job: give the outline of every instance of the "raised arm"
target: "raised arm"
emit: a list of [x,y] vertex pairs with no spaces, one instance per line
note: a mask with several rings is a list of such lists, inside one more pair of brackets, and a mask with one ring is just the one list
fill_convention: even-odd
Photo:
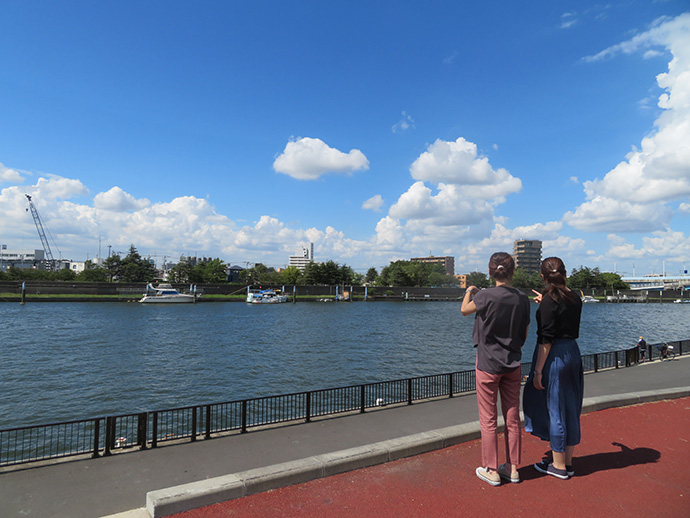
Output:
[[465,293],[463,299],[461,307],[461,313],[465,316],[475,313],[477,310],[476,304],[471,300],[472,295],[480,290],[477,287],[472,285],[467,288]]

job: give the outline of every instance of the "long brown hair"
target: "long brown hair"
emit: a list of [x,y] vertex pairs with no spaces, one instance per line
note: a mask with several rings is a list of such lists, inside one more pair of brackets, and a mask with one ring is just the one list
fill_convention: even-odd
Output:
[[574,302],[576,295],[566,287],[566,281],[567,278],[565,265],[561,259],[557,257],[548,257],[541,262],[541,273],[545,282],[545,291],[556,301],[562,298],[566,303],[570,303]]
[[489,263],[489,273],[491,277],[499,281],[503,282],[512,278],[515,268],[515,263],[513,258],[510,254],[503,252],[496,252],[491,257]]

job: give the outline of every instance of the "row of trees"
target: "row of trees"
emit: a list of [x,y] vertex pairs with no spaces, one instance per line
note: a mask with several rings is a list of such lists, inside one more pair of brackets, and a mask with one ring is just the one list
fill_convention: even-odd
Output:
[[[580,290],[603,289],[611,290],[624,289],[629,289],[629,285],[621,280],[620,275],[614,273],[602,272],[597,268],[590,268],[581,266],[572,270],[567,280],[568,285],[571,289]],[[515,272],[511,282],[514,287],[527,290],[533,289],[539,291],[543,290],[544,282],[539,272],[528,272],[522,269],[518,268]],[[474,285],[480,288],[484,288],[493,285],[493,281],[486,274],[479,272],[474,272],[468,276],[468,285]]]
[[395,261],[384,267],[378,277],[374,277],[375,270],[370,269],[367,275],[367,280],[371,279],[372,284],[380,286],[409,286],[422,287],[455,285],[459,282],[452,276],[446,274],[445,269],[443,265],[410,261]]
[[[457,285],[458,281],[452,275],[447,275],[442,265],[409,261],[393,261],[379,272],[374,268],[370,268],[365,275],[357,273],[350,267],[331,260],[323,263],[310,262],[303,271],[293,266],[279,271],[259,263],[241,272],[239,281],[244,284],[336,285],[405,286],[425,287]],[[116,253],[104,260],[102,267],[87,261],[84,270],[78,274],[68,269],[56,271],[16,269],[12,268],[5,273],[0,272],[0,280],[43,280],[97,282],[152,282],[158,274],[152,260],[141,256],[132,244],[125,258]],[[181,261],[168,272],[169,282],[204,284],[227,282],[226,264],[220,259],[214,259],[193,265],[191,261]],[[597,268],[590,268],[581,266],[572,271],[567,282],[571,288],[580,290],[603,289],[629,289],[618,274],[602,272]],[[531,273],[517,268],[512,280],[513,286],[526,290],[543,288],[543,280],[538,272]],[[491,286],[494,282],[485,274],[478,271],[468,274],[468,284],[482,288]]]
[[331,260],[324,263],[309,262],[305,268],[304,272],[294,266],[284,269],[279,272],[275,268],[270,268],[261,263],[257,263],[253,268],[243,270],[240,275],[240,281],[245,284],[276,284],[299,285],[361,285],[363,281],[363,276],[357,273],[350,267],[346,265],[341,265]]
[[103,261],[103,267],[86,260],[84,271],[77,273],[68,269],[63,269],[55,271],[10,268],[6,273],[0,272],[0,280],[32,280],[55,281],[100,282],[111,282],[115,281],[130,282],[149,282],[155,279],[157,271],[152,260],[142,258],[133,244],[124,258],[117,254],[112,255]]

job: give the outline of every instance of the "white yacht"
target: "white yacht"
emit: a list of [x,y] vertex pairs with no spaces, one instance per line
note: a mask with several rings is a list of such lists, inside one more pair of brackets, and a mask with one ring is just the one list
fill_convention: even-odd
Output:
[[170,284],[162,284],[155,286],[148,284],[144,296],[138,301],[141,303],[194,303],[197,297],[195,293],[181,293]]

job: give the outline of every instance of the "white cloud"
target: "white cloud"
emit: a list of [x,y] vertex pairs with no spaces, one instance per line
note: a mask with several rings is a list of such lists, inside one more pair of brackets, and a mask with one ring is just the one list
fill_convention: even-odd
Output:
[[684,202],[679,205],[679,210],[681,213],[690,214],[690,203],[686,203]]
[[552,255],[558,255],[567,263],[576,262],[571,258],[584,254],[585,240],[561,235],[563,223],[559,221],[550,221],[548,222],[511,228],[499,223],[495,224],[486,237],[470,243],[463,247],[463,255],[458,257],[458,264],[462,264],[466,271],[475,268],[486,272],[486,265],[491,254],[498,251],[512,253],[514,240],[522,239],[534,239],[541,240],[544,257]]
[[458,56],[459,55],[458,51],[454,51],[454,52],[442,60],[445,65],[449,65],[453,63]]
[[23,183],[24,179],[21,174],[17,171],[6,167],[0,162],[0,182],[19,183]]
[[376,230],[376,244],[393,246],[395,242],[402,250],[407,249],[407,254],[427,254],[429,250],[453,250],[459,248],[461,240],[480,239],[488,235],[496,220],[494,209],[496,205],[504,202],[506,195],[520,191],[522,185],[520,180],[512,176],[504,169],[495,170],[486,157],[478,156],[476,145],[461,138],[454,141],[435,140],[414,162],[410,168],[411,177],[416,180],[391,206],[387,216],[380,220]]
[[[478,156],[476,144],[467,141],[463,138],[459,138],[455,141],[444,141],[439,139],[427,148],[415,161],[410,168],[411,175],[415,180],[468,186],[472,186],[472,195],[485,199],[504,196],[508,194],[517,192],[521,189],[522,185],[520,180],[510,175],[507,170],[503,169],[494,170],[486,157]],[[485,185],[489,189],[482,189]]]
[[559,26],[562,29],[566,29],[571,27],[578,23],[578,19],[575,17],[577,16],[575,12],[566,12],[561,15],[561,22]]
[[563,218],[565,222],[578,229],[593,232],[650,232],[667,228],[673,215],[673,210],[662,204],[637,204],[605,197],[598,196],[578,206],[574,212],[570,211],[565,214]]
[[138,200],[130,194],[125,192],[119,187],[116,186],[105,192],[97,194],[94,198],[94,205],[97,209],[118,212],[122,212],[141,209],[150,206],[150,201],[147,199]]
[[607,255],[613,259],[619,260],[649,258],[660,258],[666,261],[686,264],[690,253],[690,238],[682,232],[668,230],[664,231],[655,232],[650,236],[646,236],[642,238],[640,246],[636,246],[620,237],[615,235],[609,236],[610,246]]
[[586,61],[595,62],[623,53],[629,54],[654,47],[662,47],[669,51],[673,57],[668,66],[668,72],[657,75],[657,83],[665,92],[659,97],[658,105],[663,111],[655,122],[656,131],[642,140],[640,149],[633,149],[626,157],[625,161],[621,162],[601,179],[584,182],[584,189],[588,200],[574,211],[566,214],[564,220],[577,228],[591,231],[644,232],[667,229],[673,214],[667,203],[690,195],[690,97],[690,12],[672,19],[661,19],[656,21],[651,29],[635,36],[630,40],[610,47],[593,56],[589,56]]
[[377,211],[375,212],[380,212],[381,208],[384,203],[384,201],[381,195],[377,194],[363,202],[362,207],[363,209]]
[[409,129],[415,129],[414,119],[404,111],[402,111],[402,119],[392,126],[393,133],[403,132]]
[[398,200],[389,210],[389,215],[397,219],[424,220],[440,225],[465,225],[477,223],[486,218],[490,219],[493,214],[492,206],[483,199],[473,199],[473,193],[468,190],[463,191],[460,186],[442,183],[438,185],[438,193],[434,194],[421,180],[413,184],[407,191],[400,196]]
[[314,180],[328,173],[352,173],[356,171],[369,170],[369,161],[359,149],[352,149],[348,154],[330,147],[318,138],[310,138],[306,137],[289,141],[282,154],[275,159],[273,166],[274,170],[300,180]]

